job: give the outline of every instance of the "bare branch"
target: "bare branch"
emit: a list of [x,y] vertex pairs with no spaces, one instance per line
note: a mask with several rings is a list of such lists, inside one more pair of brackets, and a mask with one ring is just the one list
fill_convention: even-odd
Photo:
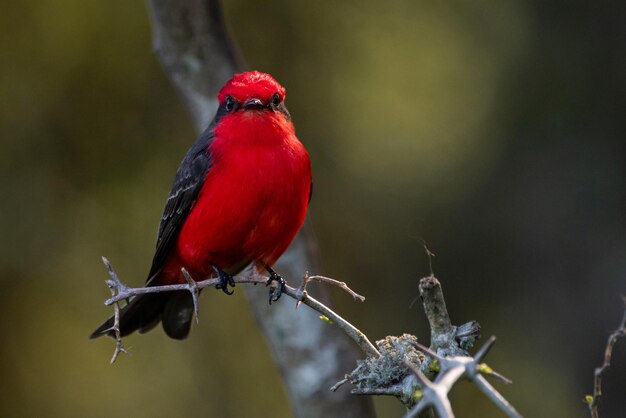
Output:
[[340,387],[346,383],[349,382],[349,378],[347,377],[345,377],[345,378],[339,381],[330,388],[330,392],[334,392]]
[[453,326],[447,312],[440,283],[433,275],[420,281],[420,292],[425,310],[431,326],[431,346],[427,347],[419,343],[414,335],[406,334],[398,337],[390,336],[376,342],[380,356],[357,361],[358,367],[347,376],[353,387],[351,393],[361,395],[395,395],[409,410],[405,418],[409,417],[426,416],[427,411],[435,412],[439,418],[450,418],[455,417],[447,395],[457,382],[463,379],[473,382],[502,410],[510,417],[520,418],[519,413],[484,379],[483,375],[494,376],[509,384],[510,381],[494,371],[487,365],[481,362],[494,344],[496,337],[490,337],[472,358],[462,346],[479,337],[480,327],[474,320],[460,327]]
[[[405,418],[414,417],[431,408],[442,418],[454,418],[448,395],[449,391],[462,378],[472,381],[502,410],[511,418],[521,418],[519,414],[501,394],[487,382],[481,374],[492,375],[510,382],[481,362],[494,344],[495,337],[490,337],[474,356],[444,356],[437,352],[459,351],[446,346],[429,348],[418,343],[416,337],[406,334],[400,337],[388,337],[377,342],[377,349],[363,333],[335,312],[308,294],[305,289],[310,277],[322,277],[322,282],[332,284],[343,283],[320,276],[305,275],[303,285],[297,288],[285,285],[283,293],[321,313],[328,322],[335,324],[356,342],[367,356],[351,374],[331,387],[332,392],[348,381],[357,385],[350,393],[357,395],[382,395],[395,396],[410,408]],[[173,285],[137,288],[130,288],[122,282],[107,259],[102,257],[111,277],[107,282],[113,296],[104,303],[114,305],[116,348],[111,362],[116,359],[120,352],[124,352],[119,330],[119,301],[140,294],[180,290],[188,290],[194,299],[194,311],[197,320],[198,308],[197,300],[200,288],[218,285],[219,278],[211,278],[196,282],[184,268],[182,271],[187,283]],[[440,285],[434,277],[429,277],[427,283],[427,289],[440,288],[434,292],[421,292],[427,297],[434,294],[436,301],[424,300],[424,304],[433,308],[437,315],[447,317],[445,305],[436,307],[437,303],[444,303]],[[250,269],[250,274],[232,277],[235,283],[268,284],[269,278],[258,273],[255,269]],[[437,362],[439,372],[431,382],[421,369],[430,370],[431,365],[417,348]],[[451,325],[439,328],[454,342],[455,327]],[[398,367],[397,362],[410,371],[409,376]],[[381,371],[388,377],[373,377]],[[271,286],[278,285],[272,281]]]
[[416,341],[412,343],[416,348],[420,349],[423,353],[428,355],[433,358],[441,362],[445,362],[445,357],[440,356],[428,347],[425,346]]
[[443,350],[444,355],[469,355],[465,350],[461,350],[455,340],[456,329],[452,324],[446,306],[441,285],[437,278],[433,276],[421,278],[419,286],[420,295],[422,299],[423,305],[431,330],[431,348],[434,351]]
[[[118,347],[121,347],[121,338],[119,338],[119,311],[118,302],[136,295],[150,293],[155,293],[167,291],[186,290],[190,292],[194,299],[194,314],[197,315],[198,309],[197,301],[199,289],[210,286],[214,286],[219,283],[219,278],[211,278],[196,282],[184,268],[183,270],[187,283],[182,284],[135,288],[128,287],[121,281],[106,258],[102,258],[113,280],[108,281],[113,296],[104,302],[108,306],[113,304],[116,311],[116,319],[117,327],[116,332]],[[305,304],[325,316],[355,341],[368,356],[381,356],[376,348],[369,340],[367,336],[346,320],[325,305],[306,293],[301,291],[286,284],[282,293],[296,300]],[[267,284],[269,279],[254,270],[250,275],[232,277],[235,283]],[[117,358],[117,346],[113,361]],[[276,286],[276,282],[272,282],[270,286]]]
[[401,385],[397,385],[387,388],[356,388],[351,391],[352,394],[359,395],[373,395],[394,396],[398,397],[403,395],[403,388]]
[[[328,318],[356,342],[366,355],[371,356],[380,356],[379,352],[373,344],[369,340],[366,335],[359,330],[346,320],[329,308],[306,293],[304,299],[300,301]],[[286,285],[284,293],[297,300],[300,295],[297,289],[287,286]]]
[[454,414],[447,395],[450,389],[463,373],[463,370],[453,368],[449,370],[447,374],[442,376],[447,377],[450,382],[448,385],[443,382],[436,384],[429,381],[420,368],[405,360],[406,366],[415,374],[422,386],[421,392],[422,396],[418,404],[405,415],[405,418],[412,418],[417,416],[431,406],[436,411],[439,418],[454,418]]
[[[602,378],[605,371],[610,367],[613,348],[617,340],[622,337],[626,336],[626,308],[618,328],[609,335],[605,349],[603,362],[601,366],[596,368],[594,372],[594,390],[593,395],[588,395],[584,398],[588,405],[590,412],[592,418],[599,418],[599,414],[598,410],[599,400],[602,394]],[[621,297],[625,305],[626,305],[626,297]]]
[[[114,321],[113,328],[116,342],[116,346],[110,362],[112,364],[116,361],[119,354],[127,352],[122,343],[120,328],[120,313],[119,302],[115,302],[114,307]],[[113,269],[109,261],[103,256],[102,259],[112,279],[107,281],[107,284],[113,296],[122,289],[126,289],[126,288],[121,281]]]
[[[511,384],[513,382],[511,380],[498,373],[495,371],[485,363],[482,363],[478,365],[477,371],[482,374],[494,377],[507,384]],[[445,363],[449,360],[444,357],[440,356],[434,352],[429,348],[415,341],[414,345],[424,353],[433,358],[439,361],[440,364]],[[483,347],[480,352],[475,355],[474,358],[477,362],[482,360],[488,351],[485,347],[491,348],[496,337],[492,336]],[[486,351],[483,354],[482,351]]]
[[365,297],[353,291],[345,282],[337,280],[323,276],[317,275],[309,276],[308,273],[305,276],[303,283],[303,287],[307,285],[305,284],[312,280],[330,284],[338,287],[346,291],[356,300],[363,302],[365,301]]
[[[449,402],[447,395],[454,385],[462,378],[472,381],[498,407],[511,418],[521,418],[521,416],[515,409],[496,389],[491,386],[481,374],[483,365],[479,364],[492,346],[495,341],[495,337],[491,337],[476,354],[473,358],[466,356],[447,357],[443,358],[438,355],[434,356],[440,363],[441,370],[434,381],[428,381],[422,370],[408,362],[407,367],[416,375],[422,386],[422,398],[407,414],[404,418],[415,417],[429,407],[434,408],[440,418],[450,418],[454,417],[452,410],[448,408]],[[430,349],[424,350],[430,355],[434,354]]]

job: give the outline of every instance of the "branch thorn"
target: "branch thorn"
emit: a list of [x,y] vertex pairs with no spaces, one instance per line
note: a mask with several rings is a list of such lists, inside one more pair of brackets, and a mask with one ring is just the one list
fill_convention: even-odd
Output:
[[191,294],[194,306],[194,318],[197,324],[199,322],[199,302],[198,304],[199,292],[197,282],[193,279],[188,271],[182,266],[181,271],[186,280],[188,285],[188,289]]

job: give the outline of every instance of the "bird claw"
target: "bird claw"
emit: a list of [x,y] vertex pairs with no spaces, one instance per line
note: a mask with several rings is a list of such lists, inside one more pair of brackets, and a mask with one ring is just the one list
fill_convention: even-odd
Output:
[[271,287],[269,291],[269,303],[270,305],[274,302],[278,301],[282,294],[284,290],[286,283],[284,279],[277,273],[273,269],[266,265],[265,264],[265,268],[271,276],[269,278],[265,285],[267,286],[271,285],[272,282],[276,281],[279,283],[277,287]]
[[213,270],[217,273],[219,279],[219,283],[215,285],[215,289],[221,289],[224,293],[228,295],[232,295],[235,291],[229,291],[228,286],[235,287],[235,282],[233,276],[226,273],[217,266],[213,266]]

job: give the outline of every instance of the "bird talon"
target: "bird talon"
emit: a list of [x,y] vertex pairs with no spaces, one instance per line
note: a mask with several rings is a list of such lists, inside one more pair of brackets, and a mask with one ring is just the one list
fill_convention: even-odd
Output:
[[215,289],[221,289],[225,294],[230,295],[234,294],[234,290],[229,290],[227,286],[235,287],[235,282],[233,276],[226,273],[217,266],[213,266],[213,270],[217,273],[219,279],[219,283],[215,285]]
[[271,305],[273,301],[274,302],[278,301],[282,294],[284,285],[283,283],[276,288],[271,288],[269,294],[269,304]]
[[269,303],[270,305],[274,302],[278,301],[282,294],[285,288],[286,283],[284,279],[277,273],[272,269],[269,266],[265,265],[265,269],[267,270],[270,275],[266,283],[266,286],[270,286],[272,282],[276,281],[279,283],[277,287],[271,287],[269,291]]

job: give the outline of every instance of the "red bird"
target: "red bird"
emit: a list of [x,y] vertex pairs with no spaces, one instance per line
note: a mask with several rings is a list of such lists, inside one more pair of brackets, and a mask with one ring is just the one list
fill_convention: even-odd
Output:
[[[279,280],[281,285],[274,294],[270,293],[270,302],[278,299],[284,281],[270,268],[287,248],[303,223],[312,192],[312,182],[309,155],[297,138],[285,103],[285,89],[268,74],[254,71],[234,75],[218,93],[219,108],[212,122],[191,147],[180,164],[167,200],[159,228],[155,253],[146,286],[186,283],[181,271],[183,267],[197,280],[205,279],[214,273],[221,279],[218,288],[229,294],[228,285],[235,286],[232,277],[251,263],[269,272],[272,280]],[[138,330],[142,332],[150,330],[160,321],[167,335],[176,339],[186,338],[190,329],[193,312],[192,298],[188,291],[144,294],[135,297],[120,311],[120,330],[122,337]],[[91,338],[107,335],[114,336],[112,317],[91,333]]]

